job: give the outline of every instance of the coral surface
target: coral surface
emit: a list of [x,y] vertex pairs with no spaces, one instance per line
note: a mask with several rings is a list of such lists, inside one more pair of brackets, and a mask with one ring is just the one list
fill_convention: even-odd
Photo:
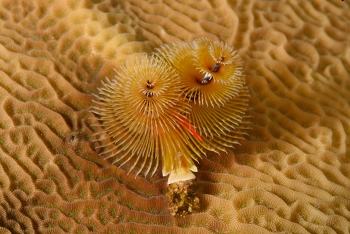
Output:
[[[224,233],[350,233],[350,6],[347,0],[274,1],[266,0],[228,1],[142,0],[47,0],[0,0],[0,233]],[[153,177],[127,175],[126,168],[118,168],[99,155],[102,150],[94,150],[100,142],[92,143],[93,133],[100,129],[92,127],[95,119],[88,109],[102,79],[114,75],[112,69],[136,53],[150,53],[161,44],[182,41],[191,41],[202,36],[233,45],[242,59],[249,89],[252,123],[247,140],[227,154],[211,154],[201,160],[196,173],[197,195],[201,202],[201,210],[184,218],[171,216],[167,207],[166,180],[158,169]]]

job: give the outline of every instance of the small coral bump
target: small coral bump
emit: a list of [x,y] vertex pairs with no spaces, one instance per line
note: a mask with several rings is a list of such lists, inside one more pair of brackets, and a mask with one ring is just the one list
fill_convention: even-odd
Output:
[[169,211],[172,216],[177,216],[184,217],[189,214],[190,214],[196,210],[199,210],[200,206],[200,201],[196,193],[195,185],[195,181],[191,179],[192,180],[179,181],[168,185],[168,189],[167,196],[169,200]]

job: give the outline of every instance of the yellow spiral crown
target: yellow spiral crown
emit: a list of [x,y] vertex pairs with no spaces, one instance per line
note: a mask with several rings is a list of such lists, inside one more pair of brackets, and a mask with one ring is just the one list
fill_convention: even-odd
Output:
[[195,162],[209,151],[225,151],[227,147],[232,147],[240,141],[246,135],[247,123],[246,112],[248,108],[248,99],[249,95],[242,69],[242,63],[237,54],[227,43],[200,38],[190,43],[186,42],[162,46],[151,56],[138,56],[124,63],[120,68],[112,81],[108,79],[99,90],[98,100],[91,110],[99,116],[100,125],[103,129],[100,139],[107,135],[109,140],[100,145],[106,150],[102,153],[115,158],[113,162],[122,165],[126,163],[131,163],[130,170],[138,168],[136,175],[143,171],[147,175],[150,171],[153,175],[161,161],[163,176],[170,174],[168,183],[195,177],[190,171],[196,171]]
[[180,95],[181,93],[178,76],[169,66],[155,57],[141,56],[127,62],[121,66],[120,70],[112,81],[108,79],[99,90],[98,101],[95,101],[96,105],[92,108],[92,112],[97,114],[105,132],[112,141],[101,146],[107,149],[101,154],[108,154],[108,157],[115,157],[114,163],[118,163],[122,165],[128,162],[132,162],[131,171],[135,166],[140,167],[136,174],[138,174],[145,168],[145,174],[149,173],[153,166],[152,175],[158,166],[160,158],[163,164],[163,174],[167,174],[184,164],[189,168],[195,167],[192,159],[196,160],[203,152],[194,142],[193,137],[189,131],[184,127],[184,122],[188,122],[186,116],[190,111],[190,104],[181,101]]
[[233,48],[226,43],[218,41],[214,41],[204,38],[200,38],[190,43],[184,42],[170,46],[166,45],[158,49],[155,55],[159,57],[172,66],[179,75],[181,89],[184,102],[188,102],[191,106],[192,111],[187,116],[191,124],[203,139],[199,142],[205,149],[226,151],[226,147],[232,147],[236,144],[238,144],[240,139],[244,139],[247,127],[247,121],[245,116],[248,106],[248,101],[249,93],[245,83],[245,79],[242,70],[242,63],[236,52]]

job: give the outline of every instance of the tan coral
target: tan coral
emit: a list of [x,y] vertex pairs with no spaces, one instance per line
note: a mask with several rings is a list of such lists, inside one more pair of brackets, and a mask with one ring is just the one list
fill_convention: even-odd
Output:
[[[86,233],[131,232],[140,233],[146,230],[153,233],[271,233],[275,232],[306,233],[345,233],[349,231],[350,190],[349,138],[350,134],[349,84],[350,50],[349,15],[350,9],[348,1],[333,0],[287,1],[143,1],[136,0],[123,1],[48,1],[0,0],[0,201],[0,233]],[[243,61],[250,98],[252,128],[246,141],[227,154],[210,154],[202,160],[196,176],[198,187],[197,193],[202,207],[199,213],[188,215],[185,219],[171,216],[166,208],[167,198],[163,190],[167,183],[159,169],[152,178],[134,177],[100,157],[94,149],[99,143],[91,143],[93,133],[102,129],[90,127],[94,123],[88,110],[92,93],[96,93],[102,79],[114,76],[113,68],[136,52],[151,52],[152,48],[173,42],[192,41],[200,36],[225,42],[235,47]],[[90,138],[80,140],[76,148],[65,138],[76,131],[80,131]],[[123,48],[116,47],[117,53],[103,48],[122,34],[124,35]],[[280,208],[272,206],[266,199],[276,203]],[[108,36],[101,42],[102,34]]]

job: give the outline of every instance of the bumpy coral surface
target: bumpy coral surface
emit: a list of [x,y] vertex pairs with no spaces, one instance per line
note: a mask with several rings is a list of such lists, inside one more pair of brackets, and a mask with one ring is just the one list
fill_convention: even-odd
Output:
[[[111,1],[73,0],[51,1],[0,0],[0,233],[350,233],[350,6],[348,1],[335,0],[285,1],[250,0],[246,1],[187,1],[149,0]],[[153,177],[127,175],[126,168],[117,168],[98,154],[101,150],[93,150],[100,144],[91,142],[93,133],[99,129],[91,127],[95,118],[89,111],[92,97],[104,76],[113,76],[112,68],[136,53],[152,52],[154,48],[170,42],[190,41],[203,36],[233,45],[243,60],[247,84],[249,88],[252,123],[247,140],[227,154],[210,154],[199,163],[196,181],[201,207],[199,211],[184,218],[171,216],[167,208],[166,181],[159,169]]]

